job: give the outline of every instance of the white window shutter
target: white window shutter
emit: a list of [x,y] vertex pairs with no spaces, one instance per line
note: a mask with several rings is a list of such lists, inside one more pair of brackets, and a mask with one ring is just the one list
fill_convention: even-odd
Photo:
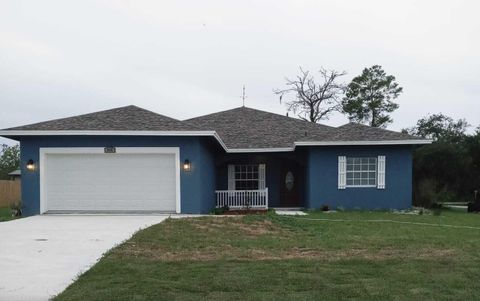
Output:
[[228,167],[228,190],[235,190],[235,165],[231,164],[229,164]]
[[385,177],[386,161],[386,157],[384,156],[378,156],[378,171],[377,176],[378,174],[377,184],[377,188],[380,189],[385,189]]
[[258,186],[260,190],[262,190],[266,188],[266,174],[266,165],[264,164],[259,164],[259,182]]
[[346,187],[346,157],[344,156],[339,156],[338,159],[338,189],[345,189]]

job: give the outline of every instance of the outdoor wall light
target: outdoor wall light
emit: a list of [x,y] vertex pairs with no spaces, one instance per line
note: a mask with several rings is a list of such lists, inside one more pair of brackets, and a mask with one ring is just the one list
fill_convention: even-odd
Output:
[[26,169],[29,171],[34,171],[35,169],[35,162],[32,159],[28,160],[28,161],[26,165]]
[[186,173],[187,172],[191,171],[191,162],[187,159],[186,159],[183,164],[183,169]]

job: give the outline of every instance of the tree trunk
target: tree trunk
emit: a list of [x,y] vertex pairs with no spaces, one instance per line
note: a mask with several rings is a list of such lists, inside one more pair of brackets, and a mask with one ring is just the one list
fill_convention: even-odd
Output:
[[370,126],[374,127],[378,126],[375,124],[377,123],[376,118],[376,113],[373,109],[372,112],[372,119],[370,125]]

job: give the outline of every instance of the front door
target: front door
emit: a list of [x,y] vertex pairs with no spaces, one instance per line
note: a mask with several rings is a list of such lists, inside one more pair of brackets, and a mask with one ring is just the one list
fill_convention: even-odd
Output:
[[301,207],[301,200],[300,196],[301,188],[301,169],[297,163],[293,162],[283,162],[283,165],[281,166],[280,181],[280,207]]

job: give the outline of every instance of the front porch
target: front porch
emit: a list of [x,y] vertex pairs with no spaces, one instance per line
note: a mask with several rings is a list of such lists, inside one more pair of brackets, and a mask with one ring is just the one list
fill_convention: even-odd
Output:
[[215,191],[216,203],[217,208],[227,206],[231,209],[237,210],[246,209],[255,209],[259,210],[273,207],[278,208],[305,207],[305,156],[303,151],[296,151],[295,152],[275,153],[226,154],[217,157],[216,167],[217,179],[217,190]]
[[219,208],[226,206],[231,209],[268,209],[268,188],[258,190],[216,190],[216,207]]

